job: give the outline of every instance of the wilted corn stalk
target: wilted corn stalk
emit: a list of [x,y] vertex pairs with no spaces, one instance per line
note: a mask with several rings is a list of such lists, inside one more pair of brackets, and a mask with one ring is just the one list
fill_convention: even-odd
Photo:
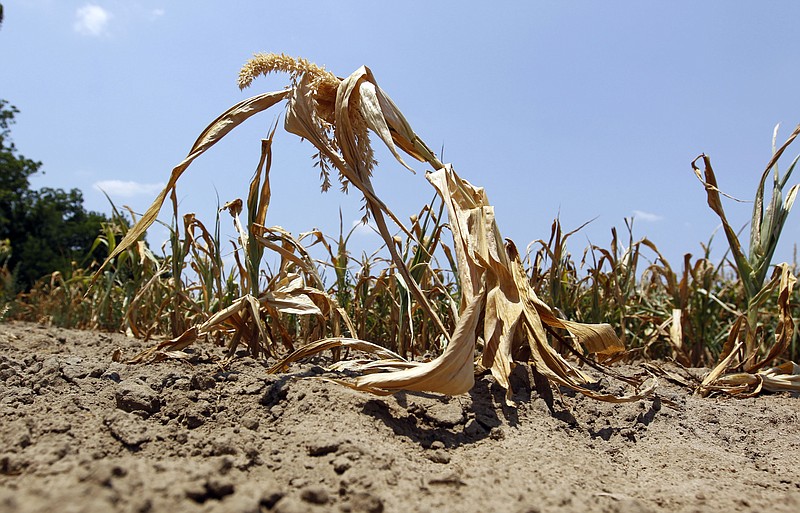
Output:
[[[407,240],[402,255],[413,279],[428,296],[441,292],[440,301],[435,301],[431,297],[431,304],[447,306],[452,300],[448,292],[437,280],[437,276],[432,266],[437,248],[439,246],[444,225],[442,219],[444,205],[440,204],[437,215],[433,210],[436,197],[430,203],[425,205],[419,213],[411,218],[412,223],[411,228],[414,238]],[[410,354],[412,358],[420,355],[432,346],[431,342],[437,338],[437,333],[432,334],[423,332],[429,323],[415,321],[415,312],[412,305],[410,290],[401,275],[394,273],[393,278],[399,289],[398,342],[398,353],[405,357]],[[436,312],[444,321],[441,310]]]
[[716,359],[735,319],[739,314],[735,304],[740,288],[736,282],[726,279],[724,272],[727,262],[724,258],[716,264],[712,263],[710,255],[711,241],[702,245],[703,256],[692,261],[692,254],[684,254],[682,271],[679,276],[653,243],[646,239],[641,242],[657,254],[657,260],[646,269],[642,276],[643,292],[638,307],[651,315],[651,324],[645,344],[645,353],[651,357],[664,355],[653,350],[657,341],[666,341],[670,350],[669,355],[683,365],[690,367],[700,367],[708,365]]
[[[323,284],[311,259],[301,244],[281,228],[264,226],[270,198],[269,174],[271,163],[273,130],[267,139],[262,140],[261,157],[250,185],[247,204],[248,214],[246,226],[240,219],[244,204],[239,198],[229,202],[222,208],[230,212],[239,236],[239,245],[244,255],[245,265],[241,264],[237,253],[237,264],[240,269],[241,289],[247,292],[227,306],[173,339],[151,348],[135,357],[132,361],[144,361],[166,357],[192,343],[199,337],[229,332],[228,355],[232,356],[240,343],[245,343],[253,356],[265,355],[276,356],[280,350],[279,340],[288,351],[294,348],[294,340],[281,315],[317,316],[335,319],[339,316],[353,335],[352,325],[346,313],[339,308],[335,301],[322,292]],[[260,265],[264,249],[269,249],[281,256],[278,274],[269,278],[263,291],[260,286]],[[338,335],[339,331],[335,326],[334,331]]]
[[[702,391],[710,391],[721,375],[731,369],[742,370],[746,373],[756,373],[785,351],[791,341],[794,326],[789,309],[789,298],[796,279],[786,263],[778,265],[770,281],[765,284],[772,258],[785,222],[800,189],[800,184],[796,184],[784,192],[788,181],[800,157],[794,159],[785,174],[781,176],[778,169],[778,161],[786,149],[800,133],[800,124],[780,148],[776,148],[777,125],[773,134],[773,155],[761,177],[755,198],[751,224],[749,253],[745,254],[735,231],[728,222],[721,201],[721,195],[709,157],[703,154],[697,157],[692,163],[693,170],[706,189],[709,207],[719,216],[744,289],[746,304],[746,311],[743,320],[736,325],[721,356],[721,361],[703,382]],[[777,287],[779,291],[779,296],[787,300],[779,300],[780,318],[775,342],[765,355],[761,354],[757,328],[759,308]],[[772,197],[766,205],[764,196],[767,180],[772,174]],[[702,159],[704,168],[702,173],[696,163]],[[736,328],[741,328],[742,338]]]
[[193,292],[199,294],[199,305],[205,312],[216,311],[229,306],[234,297],[239,297],[238,291],[232,284],[231,274],[225,278],[224,267],[221,252],[220,223],[219,211],[215,218],[215,227],[214,234],[208,231],[205,225],[192,213],[184,215],[184,233],[190,256],[189,264],[196,275],[198,281],[192,288]]
[[[608,356],[623,349],[609,325],[587,325],[559,319],[531,290],[513,242],[504,245],[484,192],[458,177],[450,165],[444,166],[413,130],[393,102],[378,86],[370,70],[364,66],[343,80],[307,61],[274,54],[260,54],[247,63],[240,74],[240,87],[247,87],[256,76],[282,70],[291,76],[291,87],[283,91],[261,94],[237,104],[219,117],[201,134],[186,159],[174,169],[166,186],[142,218],[109,257],[113,258],[132,244],[155,219],[167,195],[191,163],[244,120],[282,101],[287,101],[284,129],[314,144],[324,189],[330,186],[329,171],[335,169],[344,188],[352,184],[363,194],[367,209],[386,244],[394,267],[419,307],[432,322],[447,345],[442,354],[432,362],[408,362],[368,342],[348,338],[324,339],[306,346],[289,356],[277,368],[305,355],[334,347],[353,346],[363,349],[372,348],[390,358],[364,365],[343,364],[370,373],[348,385],[377,393],[390,393],[403,389],[459,394],[471,389],[474,378],[474,353],[482,319],[485,346],[481,361],[508,390],[510,371],[515,364],[531,362],[539,374],[596,398],[615,401],[637,399],[650,392],[653,387],[625,398],[606,396],[585,388],[590,379],[558,354],[548,343],[544,325],[565,329],[590,352]],[[436,172],[427,176],[446,205],[454,238],[461,294],[458,320],[454,332],[448,332],[395,245],[387,223],[387,216],[413,240],[415,235],[402,224],[377,195],[370,180],[374,162],[368,131],[377,135],[401,164],[405,165],[399,150],[432,166]],[[251,294],[175,340],[163,344],[154,350],[180,349],[220,322],[243,315],[258,316],[258,298]],[[282,285],[289,288],[298,306],[310,295],[300,282],[292,281]],[[427,243],[417,240],[418,249],[427,249]],[[270,240],[256,237],[268,248]]]
[[[592,244],[590,249],[593,257],[595,252],[600,253],[600,258],[595,262],[594,267],[590,272],[593,276],[592,286],[596,288],[603,287],[603,301],[594,306],[602,311],[602,320],[618,322],[620,327],[620,336],[624,345],[630,346],[630,339],[636,332],[630,328],[631,315],[629,311],[637,292],[637,283],[638,267],[641,254],[641,248],[645,239],[634,241],[633,232],[633,219],[625,218],[625,222],[628,235],[628,243],[627,247],[621,243],[616,228],[611,229],[612,237],[610,248],[606,249]],[[607,263],[610,270],[606,273],[601,271]]]
[[[530,253],[532,244],[540,246],[536,252],[530,267],[530,280],[532,288],[542,291],[547,297],[550,306],[558,311],[560,315],[574,317],[581,314],[581,300],[584,293],[582,285],[585,279],[578,279],[576,266],[567,248],[567,242],[571,236],[577,233],[592,221],[587,221],[574,230],[564,234],[559,217],[551,224],[551,233],[548,241],[540,240],[535,241],[529,245],[528,253]],[[548,266],[543,269],[544,264]]]

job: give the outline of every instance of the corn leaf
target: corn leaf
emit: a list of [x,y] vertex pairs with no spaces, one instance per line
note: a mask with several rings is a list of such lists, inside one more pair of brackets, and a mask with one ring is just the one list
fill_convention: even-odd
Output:
[[174,187],[180,177],[193,161],[233,130],[237,126],[252,116],[271,107],[280,101],[289,97],[290,91],[279,91],[260,94],[238,103],[226,111],[205,128],[193,145],[186,158],[174,168],[166,185],[145,213],[107,257],[101,268],[94,273],[93,280],[97,279],[105,267],[117,256],[141,238],[156,219],[170,189]]

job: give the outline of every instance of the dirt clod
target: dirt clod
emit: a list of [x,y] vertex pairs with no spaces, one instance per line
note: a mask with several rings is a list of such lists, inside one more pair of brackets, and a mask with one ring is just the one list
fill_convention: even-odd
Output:
[[160,401],[156,392],[145,383],[138,380],[123,380],[118,384],[115,394],[116,404],[119,409],[127,412],[142,411],[151,414],[155,413],[160,407]]

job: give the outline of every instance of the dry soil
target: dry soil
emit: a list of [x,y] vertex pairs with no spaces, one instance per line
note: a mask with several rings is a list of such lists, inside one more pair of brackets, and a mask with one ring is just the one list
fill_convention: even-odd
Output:
[[[377,398],[318,378],[328,376],[323,359],[295,366],[287,375],[267,375],[268,363],[241,354],[227,369],[218,365],[223,349],[204,345],[193,348],[190,360],[133,366],[111,361],[116,349],[129,358],[149,344],[120,335],[66,330],[22,323],[0,323],[0,511],[5,512],[289,512],[565,512],[689,512],[800,511],[800,428],[797,397],[776,393],[743,400],[696,397],[686,388],[660,380],[659,399],[621,405],[602,403],[558,389],[552,409],[531,388],[524,368],[514,374],[518,409],[504,407],[500,388],[488,377],[481,377],[470,394],[457,397],[406,393]],[[637,366],[625,366],[625,373],[641,372]]]

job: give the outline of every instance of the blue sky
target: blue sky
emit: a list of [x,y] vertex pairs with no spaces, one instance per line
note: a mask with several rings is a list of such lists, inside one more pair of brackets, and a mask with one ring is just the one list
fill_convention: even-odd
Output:
[[[255,52],[280,52],[305,57],[344,77],[366,63],[424,140],[469,181],[486,188],[502,233],[524,248],[530,241],[547,238],[553,218],[559,215],[566,230],[598,218],[573,237],[570,249],[578,258],[589,242],[608,247],[612,225],[625,232],[624,218],[634,216],[634,236],[650,238],[678,269],[685,252],[697,253],[719,225],[689,164],[701,152],[710,155],[723,191],[750,201],[770,155],[773,126],[782,123],[779,139],[785,139],[800,119],[797,21],[800,17],[799,2],[685,1],[376,2],[352,1],[241,2],[6,0],[0,39],[0,96],[21,110],[11,134],[21,154],[44,162],[45,174],[33,178],[33,187],[81,188],[89,209],[108,212],[108,203],[96,186],[103,186],[115,202],[143,212],[202,129],[233,103],[259,92],[284,88],[287,77],[260,79],[242,93],[235,84],[239,68]],[[360,198],[333,190],[321,195],[310,144],[279,134],[272,173],[273,199],[267,221],[298,233],[316,226],[334,236],[341,207],[347,227],[360,217]],[[178,185],[181,213],[194,212],[211,225],[217,203],[244,196],[259,155],[260,139],[283,112],[279,107],[253,118],[191,166]],[[403,218],[415,212],[434,195],[420,163],[414,176],[380,152],[375,190]],[[800,233],[797,212],[791,214],[776,258],[790,260]],[[737,228],[748,221],[752,205],[727,202],[728,217]],[[378,237],[363,231],[356,244],[374,248]],[[720,231],[713,242],[718,254],[727,246]],[[149,239],[158,244],[164,234],[155,230]],[[787,162],[800,151],[798,146],[789,149]],[[225,232],[232,236],[234,228],[225,220]]]

